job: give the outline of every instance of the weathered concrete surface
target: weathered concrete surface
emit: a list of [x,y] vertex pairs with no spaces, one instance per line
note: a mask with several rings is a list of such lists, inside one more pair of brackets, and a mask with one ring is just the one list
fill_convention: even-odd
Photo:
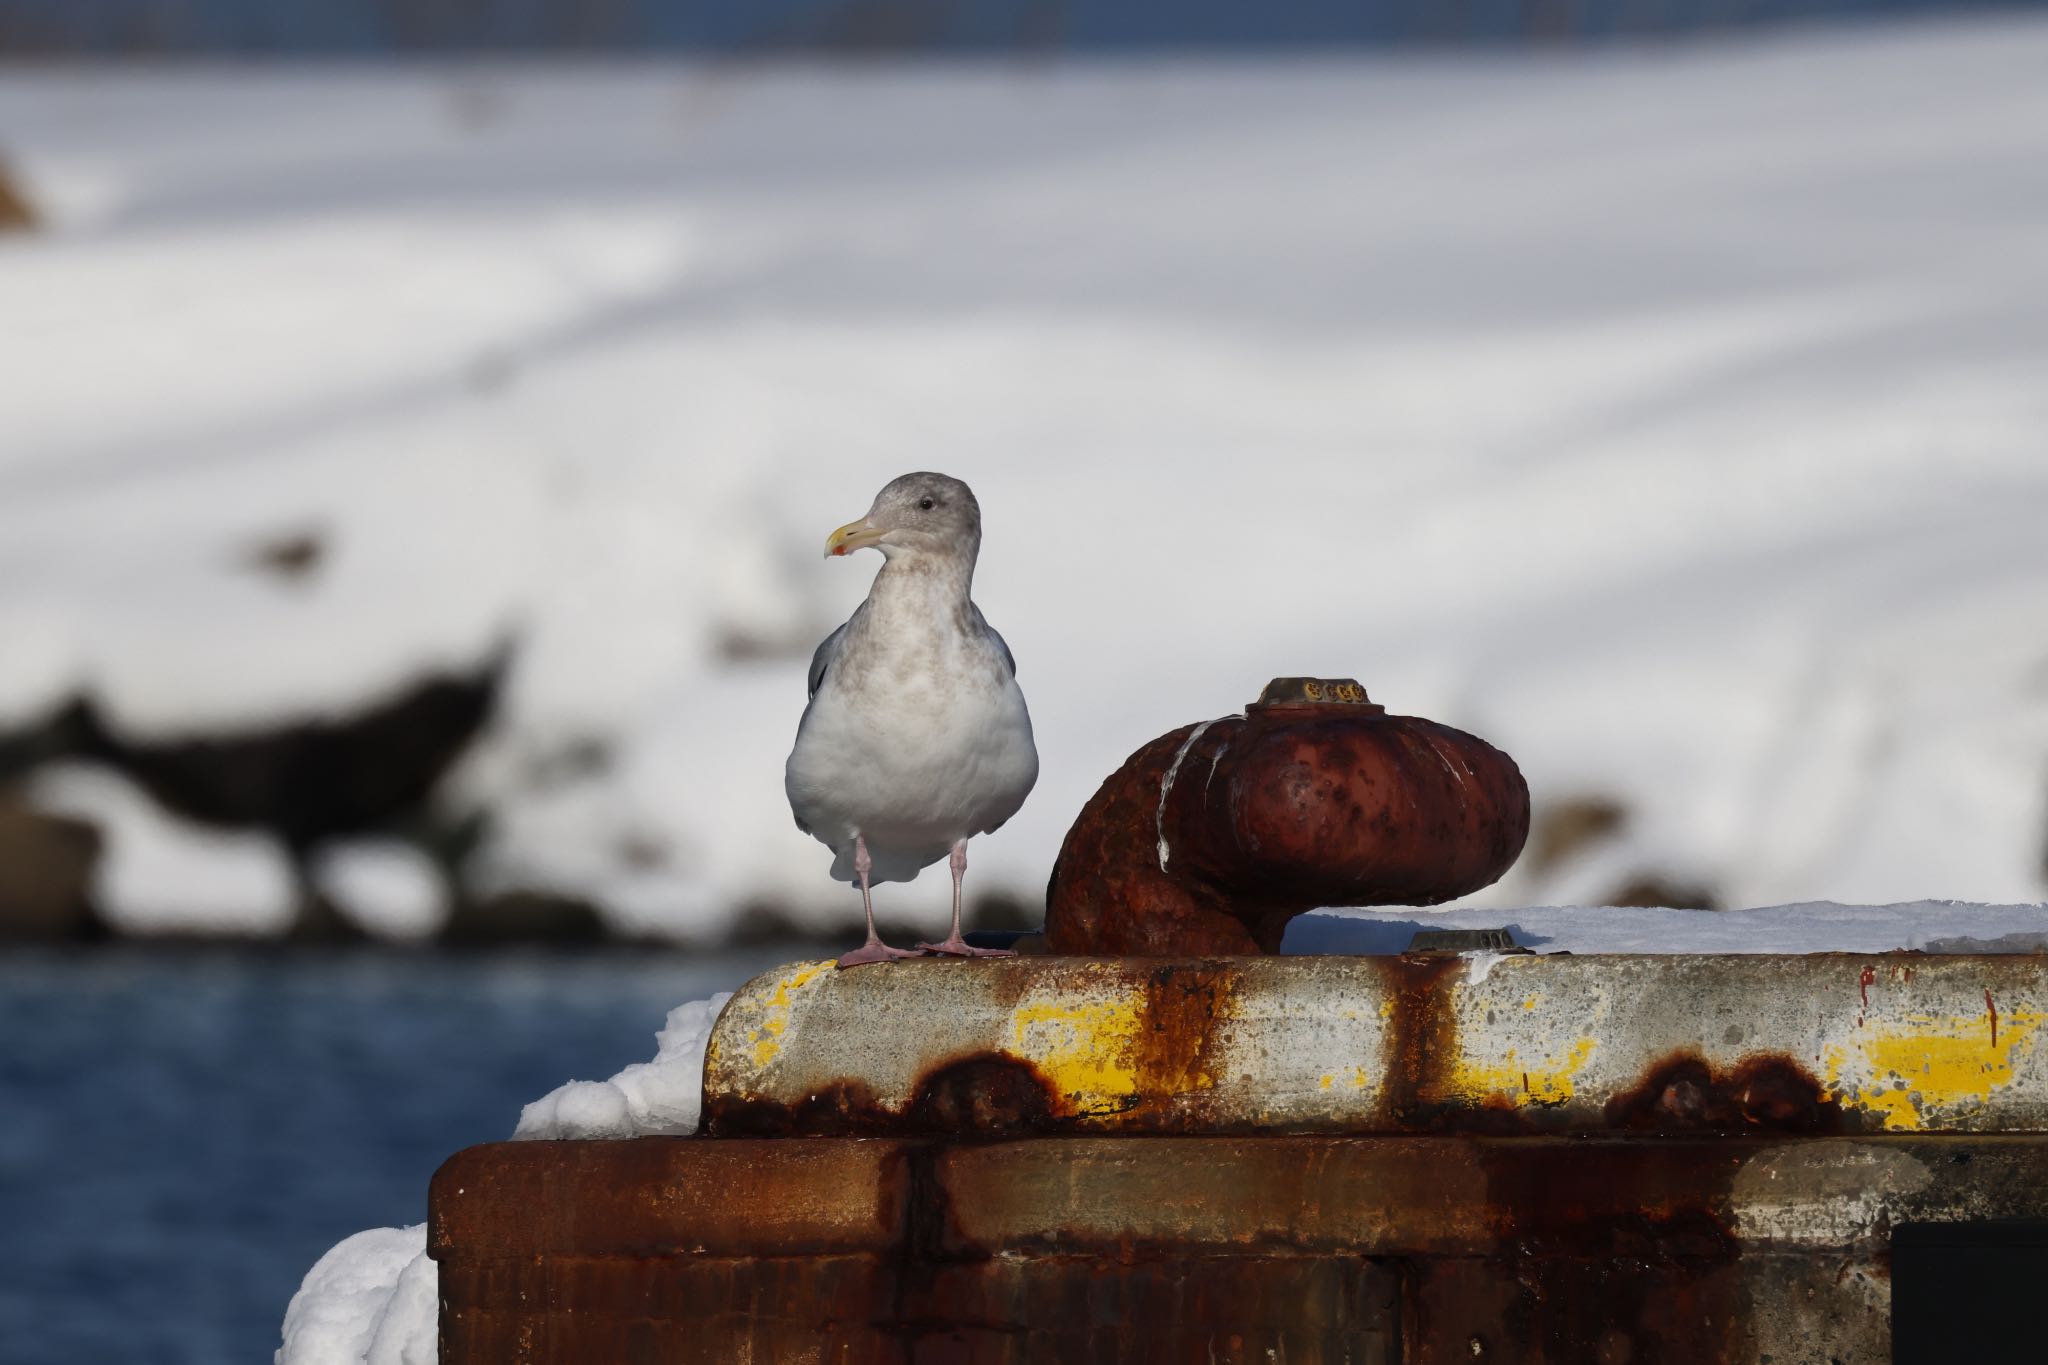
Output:
[[1378,1137],[712,1140],[495,1144],[458,1154],[434,1179],[429,1249],[440,1264],[443,1365],[616,1361],[1049,1362],[1133,1361],[1446,1362],[1870,1363],[1889,1360],[1890,1233],[1893,1226],[2035,1216],[2048,1204],[2048,1137],[1795,1137],[1596,1138]]
[[1200,1133],[1594,1132],[1826,1133],[2048,1131],[2048,1061],[2037,1033],[2048,1010],[2048,959],[1899,955],[1116,959],[1038,958],[968,962],[925,960],[841,972],[824,962],[792,965],[749,982],[724,1010],[707,1048],[706,1131],[726,1135],[1014,1131]]

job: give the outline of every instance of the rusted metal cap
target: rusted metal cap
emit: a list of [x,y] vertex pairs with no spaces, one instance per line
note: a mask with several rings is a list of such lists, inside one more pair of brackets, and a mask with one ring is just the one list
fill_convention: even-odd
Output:
[[1385,709],[1371,702],[1364,687],[1354,679],[1342,678],[1283,677],[1271,680],[1262,691],[1258,699],[1247,706],[1247,712],[1263,710],[1312,706],[1352,706],[1369,708],[1371,713],[1383,714]]
[[1268,957],[1165,961],[1046,958],[966,962],[918,961],[840,973],[828,962],[796,964],[750,981],[720,1015],[707,1048],[704,1107],[707,1131],[727,1135],[1064,1130],[1194,1133],[2048,1131],[2048,1052],[2037,1035],[2048,1014],[2048,963],[2035,957],[1824,956],[1662,956]]

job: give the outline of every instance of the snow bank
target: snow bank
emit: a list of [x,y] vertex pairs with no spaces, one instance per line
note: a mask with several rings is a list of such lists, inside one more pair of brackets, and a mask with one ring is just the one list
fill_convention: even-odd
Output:
[[1819,903],[1721,911],[1600,906],[1426,910],[1396,908],[1318,911],[1289,923],[1283,952],[1399,954],[1418,928],[1510,928],[1517,943],[1541,952],[1610,953],[1800,954],[1822,952],[1873,953],[1912,949],[1961,952],[2000,951],[1999,940],[2010,935],[2036,939],[2048,930],[2048,904],[1994,905],[1923,901],[1877,907]]
[[[1477,729],[1521,760],[1541,806],[1596,796],[1627,811],[1605,844],[1486,892],[1483,904],[1600,900],[1645,871],[1707,884],[1721,903],[2039,897],[2048,809],[2048,644],[2023,624],[2048,619],[2046,311],[2027,287],[2045,266],[2048,21],[2012,19],[1573,53],[1216,64],[510,67],[0,73],[0,129],[53,230],[3,244],[0,402],[0,719],[29,716],[88,684],[119,726],[144,734],[338,709],[520,634],[504,724],[461,773],[455,799],[495,812],[479,880],[588,897],[627,929],[716,937],[761,901],[838,924],[856,904],[788,820],[779,783],[810,648],[864,593],[872,561],[818,562],[821,539],[903,469],[936,466],[971,480],[988,514],[979,600],[1016,649],[1044,753],[1040,787],[1016,821],[976,850],[969,888],[1036,895],[1068,822],[1103,775],[1166,727],[1235,710],[1275,673],[1354,673],[1387,705]],[[251,567],[251,545],[310,529],[329,547],[317,570],[291,583]],[[941,924],[946,888],[922,883],[881,898],[892,926]],[[205,899],[161,880],[167,916]]]
[[285,1313],[282,1344],[274,1356],[275,1365],[432,1365],[437,1357],[437,1269],[426,1253],[426,1230],[424,1224],[403,1228],[382,1228],[357,1233],[331,1249],[312,1267]]
[[390,839],[360,839],[337,842],[320,849],[313,858],[310,874],[317,889],[345,915],[371,932],[398,939],[423,937],[441,925],[449,915],[447,888],[440,871],[418,848]]
[[657,1037],[658,1051],[652,1062],[631,1064],[607,1081],[571,1081],[525,1107],[513,1134],[514,1139],[623,1138],[651,1135],[695,1133],[700,1119],[704,1057],[710,1029],[732,992],[723,992],[705,1000],[687,1003],[672,1010]]

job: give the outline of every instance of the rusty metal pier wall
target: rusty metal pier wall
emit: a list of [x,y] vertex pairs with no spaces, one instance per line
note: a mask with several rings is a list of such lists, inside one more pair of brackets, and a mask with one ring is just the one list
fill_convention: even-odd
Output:
[[[1085,959],[925,962],[848,973],[800,963],[749,982],[718,1020],[706,1061],[704,1138],[488,1145],[453,1157],[433,1184],[429,1247],[441,1266],[443,1363],[662,1361],[973,1362],[1241,1361],[1246,1362],[1869,1365],[1894,1359],[1894,1307],[1927,1286],[1901,1277],[1898,1230],[2034,1227],[2048,1216],[2048,1062],[2036,1035],[2048,1006],[2048,963],[2038,958],[1895,956]],[[1942,1291],[1958,1350],[1987,1313],[1964,1282]]]

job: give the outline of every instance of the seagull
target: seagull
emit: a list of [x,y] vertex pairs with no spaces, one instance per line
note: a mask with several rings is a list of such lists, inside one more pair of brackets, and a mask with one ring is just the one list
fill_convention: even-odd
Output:
[[[1035,783],[1038,765],[1030,721],[1010,650],[969,597],[981,533],[979,505],[967,484],[940,473],[906,473],[883,487],[865,516],[832,532],[824,547],[827,559],[875,547],[885,558],[865,601],[815,652],[808,674],[809,698],[785,772],[785,787],[797,825],[833,850],[832,877],[860,885],[868,930],[866,943],[836,960],[841,969],[932,953],[955,957],[1009,956],[966,944],[960,927],[967,840],[1000,827],[1016,813]],[[951,932],[943,942],[906,950],[883,944],[876,930],[870,884],[913,879],[922,868],[949,856],[953,887]]]

